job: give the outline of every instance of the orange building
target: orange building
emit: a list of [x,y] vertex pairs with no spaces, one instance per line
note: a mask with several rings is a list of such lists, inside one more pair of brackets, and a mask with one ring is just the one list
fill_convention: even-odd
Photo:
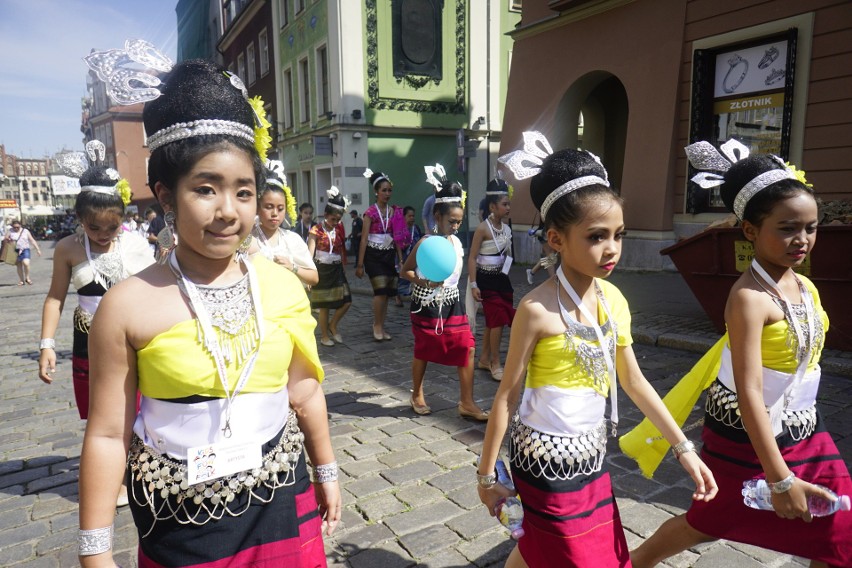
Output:
[[[852,3],[844,0],[554,0],[523,3],[522,23],[510,34],[515,41],[508,89],[501,154],[520,147],[522,131],[536,129],[545,133],[554,149],[582,146],[600,156],[626,203],[625,219],[629,233],[621,265],[654,269],[672,267],[657,251],[704,228],[708,223],[726,215],[716,195],[691,184],[683,146],[700,139],[720,142],[735,136],[756,151],[771,151],[803,168],[822,199],[850,199],[852,190],[846,183],[852,169]],[[536,217],[527,193],[528,182],[518,182],[512,215],[517,230]],[[517,259],[529,261],[537,251],[521,246]]]

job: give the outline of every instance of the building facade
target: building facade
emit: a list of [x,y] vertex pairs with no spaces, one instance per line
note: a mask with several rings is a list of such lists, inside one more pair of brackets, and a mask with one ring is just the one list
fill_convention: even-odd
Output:
[[22,219],[26,223],[34,217],[51,216],[55,213],[50,180],[51,166],[51,160],[47,158],[25,158],[6,153],[4,146],[0,145],[0,211],[0,215],[7,219],[12,218]]
[[129,181],[132,192],[132,204],[140,213],[148,206],[154,203],[154,196],[147,184],[147,164],[149,156],[142,119],[143,103],[127,106],[114,104],[107,95],[105,83],[99,79],[94,71],[90,71],[87,77],[87,96],[83,101],[81,124],[81,131],[84,136],[84,143],[95,139],[103,142],[106,147],[105,161],[108,166],[116,169],[123,178]]
[[[703,138],[717,143],[736,137],[756,151],[773,152],[804,169],[822,200],[849,199],[852,190],[844,183],[852,164],[852,4],[841,0],[762,1],[670,0],[639,2],[628,0],[556,0],[524,3],[521,26],[510,33],[515,41],[508,95],[502,153],[521,147],[521,132],[535,128],[546,135],[554,148],[583,147],[599,155],[626,203],[625,218],[629,235],[625,241],[622,264],[640,268],[671,268],[659,250],[725,216],[717,195],[692,185],[683,146]],[[519,182],[512,215],[515,220],[534,216],[524,182]]]
[[[318,215],[323,211],[327,189],[333,184],[354,201],[352,207],[362,214],[374,196],[362,174],[366,168],[388,172],[395,185],[394,204],[420,207],[433,188],[425,183],[424,165],[442,163],[450,176],[470,189],[470,221],[477,222],[476,206],[490,177],[494,175],[500,138],[512,40],[506,35],[520,20],[519,2],[482,2],[471,0],[407,0],[399,2],[332,0],[218,0],[218,15],[223,27],[216,45],[223,65],[239,75],[252,95],[263,96],[275,143],[269,157],[283,160],[289,182],[300,202],[312,202]],[[178,2],[178,45],[199,45],[200,24],[187,16],[203,2],[192,4]]]

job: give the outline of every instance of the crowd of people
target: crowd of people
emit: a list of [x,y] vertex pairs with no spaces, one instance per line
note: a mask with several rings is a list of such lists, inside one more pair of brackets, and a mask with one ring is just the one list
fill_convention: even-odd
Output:
[[[432,414],[422,386],[428,363],[457,367],[459,380],[458,416],[488,423],[479,463],[471,479],[492,516],[505,498],[518,494],[523,505],[523,534],[506,566],[651,566],[695,544],[725,538],[809,558],[815,567],[852,565],[852,521],[847,514],[812,518],[808,497],[852,493],[849,474],[815,406],[821,351],[828,321],[812,281],[792,271],[815,245],[817,211],[812,189],[795,170],[771,155],[751,155],[743,145],[698,143],[686,149],[701,182],[721,184],[722,197],[739,219],[756,257],[728,296],[726,335],[663,400],[644,377],[632,349],[630,308],[620,290],[606,280],[618,264],[625,232],[623,205],[600,159],[585,150],[552,149],[542,133],[526,132],[524,148],[499,158],[507,173],[530,181],[530,197],[541,215],[540,238],[550,252],[542,264],[554,274],[516,303],[508,274],[513,261],[509,220],[513,188],[501,176],[489,181],[467,259],[456,233],[463,220],[466,192],[439,164],[424,167],[429,191],[419,223],[414,208],[392,204],[393,182],[385,171],[364,171],[375,200],[360,217],[337,187],[330,187],[319,220],[308,202],[297,207],[280,162],[266,162],[260,100],[249,99],[240,78],[209,62],[194,60],[173,65],[147,44],[130,42],[125,55],[164,73],[159,87],[146,90],[143,117],[151,151],[148,176],[162,214],[152,209],[140,221],[126,214],[127,184],[103,164],[102,144],[87,145],[88,157],[66,165],[82,186],[75,209],[81,230],[57,242],[51,288],[44,303],[39,377],[51,384],[56,369],[55,335],[69,284],[75,287],[73,382],[80,417],[87,420],[80,467],[80,560],[83,566],[111,566],[115,507],[129,503],[139,535],[139,566],[325,566],[323,536],[332,534],[341,517],[342,500],[322,385],[324,375],[315,330],[323,347],[346,343],[339,325],[353,301],[344,266],[353,255],[356,278],[368,277],[372,288],[372,341],[392,341],[385,325],[389,299],[408,295],[413,339],[410,409],[419,416]],[[605,459],[608,437],[617,435],[619,385],[645,415],[645,421],[620,439],[622,449],[650,477],[669,448],[695,485],[690,511],[667,522],[637,549],[629,551]],[[740,492],[743,482],[756,477],[767,480],[775,515],[745,507]],[[701,451],[680,430],[686,415],[707,389]],[[114,54],[95,52],[86,61],[105,75],[110,95],[120,103],[140,102],[110,82]],[[475,366],[500,383],[490,411],[480,407],[473,395]],[[436,281],[418,251],[445,246],[449,270]],[[513,489],[496,472],[506,434]],[[19,223],[3,238],[28,252],[26,230]],[[127,318],[125,309],[140,297],[147,298],[148,318]],[[479,304],[486,324],[477,359],[474,325]],[[508,351],[502,358],[501,342],[505,327],[511,328]],[[469,275],[464,295],[460,285],[466,261]],[[340,219],[353,218],[349,239]]]

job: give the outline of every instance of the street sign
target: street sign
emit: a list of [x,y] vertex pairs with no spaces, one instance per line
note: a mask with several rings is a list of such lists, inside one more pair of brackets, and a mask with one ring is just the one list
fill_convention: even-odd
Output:
[[0,209],[9,208],[13,209],[17,209],[17,204],[16,200],[12,199],[0,199]]

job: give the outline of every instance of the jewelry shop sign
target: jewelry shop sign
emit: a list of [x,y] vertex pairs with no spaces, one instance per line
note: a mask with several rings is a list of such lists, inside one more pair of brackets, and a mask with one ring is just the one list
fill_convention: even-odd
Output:
[[784,89],[787,70],[787,40],[778,40],[767,43],[718,53],[716,57],[714,89],[714,98],[737,96],[765,91]]

